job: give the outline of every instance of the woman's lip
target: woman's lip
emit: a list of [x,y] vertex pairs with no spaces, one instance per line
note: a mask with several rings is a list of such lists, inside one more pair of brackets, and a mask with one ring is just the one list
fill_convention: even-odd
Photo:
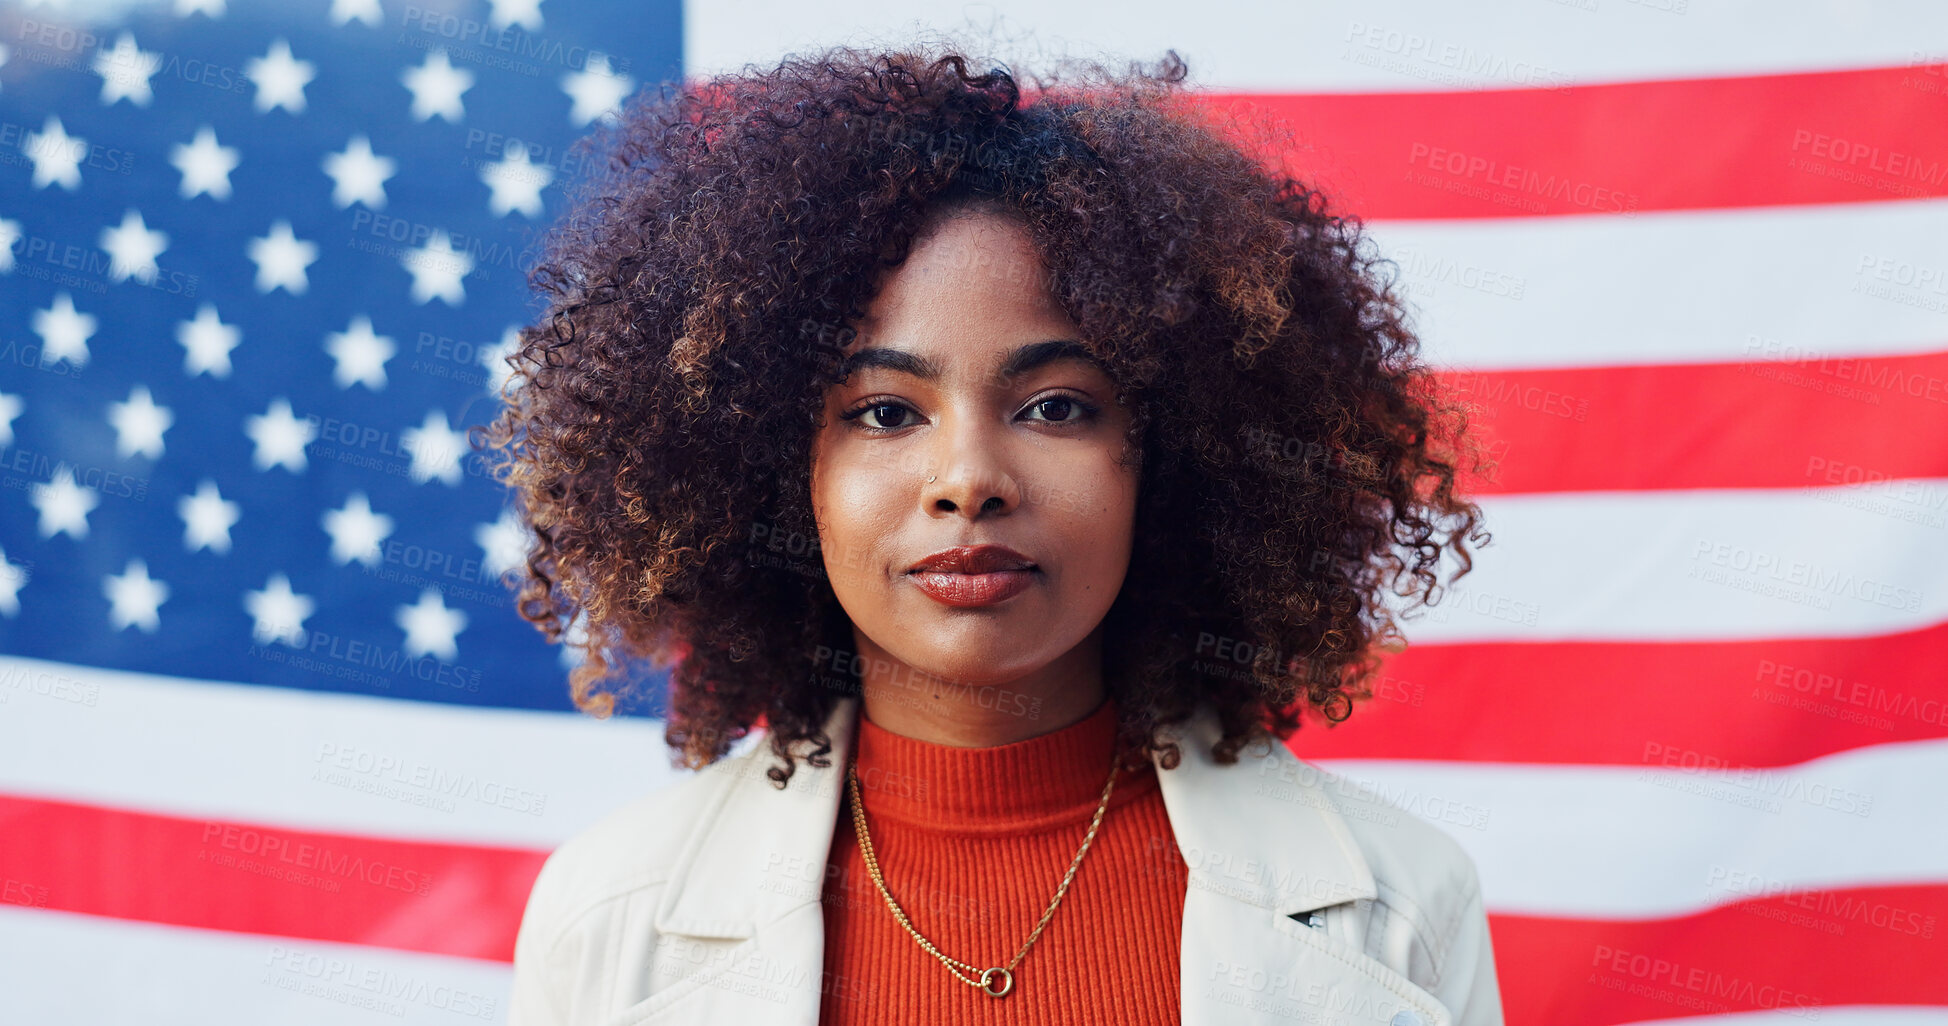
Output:
[[908,572],[926,571],[967,574],[1026,569],[1035,569],[1036,565],[1021,553],[1007,546],[993,543],[956,546],[931,554],[908,568]]
[[931,571],[917,571],[907,574],[922,592],[945,605],[962,608],[986,606],[1000,603],[1018,594],[1032,584],[1036,569],[996,571],[978,574],[966,574]]

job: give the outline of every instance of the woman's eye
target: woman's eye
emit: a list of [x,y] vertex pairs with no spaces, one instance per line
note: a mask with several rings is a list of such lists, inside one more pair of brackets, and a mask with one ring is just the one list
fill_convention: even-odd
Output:
[[867,427],[882,430],[893,430],[903,426],[903,417],[909,410],[905,405],[881,402],[862,407],[845,416],[847,420],[860,419]]
[[1086,418],[1091,411],[1087,406],[1074,398],[1062,396],[1054,396],[1037,401],[1028,408],[1032,411],[1040,410],[1043,414],[1042,419],[1052,423],[1072,423]]

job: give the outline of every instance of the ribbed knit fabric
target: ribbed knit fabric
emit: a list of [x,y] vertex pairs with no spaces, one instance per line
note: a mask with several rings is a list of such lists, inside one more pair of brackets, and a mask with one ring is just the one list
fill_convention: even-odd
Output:
[[[1059,907],[1018,966],[1013,992],[995,999],[960,981],[897,922],[865,866],[848,801],[842,801],[823,890],[825,940],[823,1026],[909,1026],[914,1023],[1055,1024],[1114,1023],[1118,1026],[1173,1026],[1179,1021],[1181,920],[1188,870],[1178,857],[1153,765],[1120,774],[1099,831]],[[860,715],[855,755],[869,832],[887,887],[918,931],[948,956],[983,967],[1008,965],[1041,918],[1084,838],[1108,778],[1117,721],[1114,699],[1107,699],[1089,717],[1019,743],[977,748],[948,746],[893,734]]]

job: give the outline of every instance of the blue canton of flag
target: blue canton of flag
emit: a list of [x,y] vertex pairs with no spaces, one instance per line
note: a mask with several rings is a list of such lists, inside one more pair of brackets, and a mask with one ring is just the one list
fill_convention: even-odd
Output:
[[414,5],[366,0],[281,4],[195,0],[0,6],[0,582],[0,643],[9,654],[145,673],[466,704],[569,710],[559,652],[520,621],[502,576],[522,561],[528,540],[465,431],[492,418],[514,331],[532,313],[524,272],[544,227],[582,171],[571,145],[639,88],[680,75],[679,10],[670,4],[616,8],[526,0]]

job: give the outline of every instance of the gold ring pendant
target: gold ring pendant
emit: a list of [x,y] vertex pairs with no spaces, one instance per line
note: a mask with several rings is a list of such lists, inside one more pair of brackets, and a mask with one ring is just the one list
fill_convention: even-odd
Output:
[[[1010,992],[1013,984],[1012,975],[1008,969],[1000,967],[985,969],[980,978],[982,991],[992,997],[999,998]],[[1000,974],[1003,982],[999,990],[992,989],[990,978],[995,974]]]

